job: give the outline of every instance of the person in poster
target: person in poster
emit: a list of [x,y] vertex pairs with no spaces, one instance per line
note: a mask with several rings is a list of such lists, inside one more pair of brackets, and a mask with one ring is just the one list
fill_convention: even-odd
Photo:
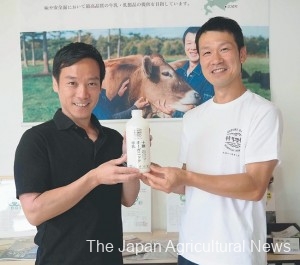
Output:
[[[182,66],[175,70],[199,95],[199,99],[198,106],[214,96],[214,92],[213,87],[206,79],[203,74],[201,68],[199,61],[199,55],[196,48],[195,38],[197,31],[201,28],[197,27],[190,27],[185,30],[183,37],[183,41],[185,53],[188,59],[188,61]],[[182,117],[184,113],[179,111],[174,111],[172,117]]]
[[174,167],[162,167],[152,164],[150,173],[144,173],[143,181],[154,188],[167,192],[184,193],[186,200],[179,233],[179,243],[177,249],[179,253],[178,265],[202,265],[217,264],[230,265],[234,264],[253,265],[266,265],[267,255],[264,247],[266,242],[266,208],[265,193],[279,159],[280,146],[282,133],[282,123],[280,111],[274,104],[246,88],[241,77],[241,68],[247,57],[247,53],[241,28],[235,20],[223,17],[213,17],[203,24],[196,36],[196,43],[200,58],[200,62],[204,76],[214,86],[215,96],[209,100],[186,113],[183,118],[183,131],[179,158],[183,165],[182,169]]

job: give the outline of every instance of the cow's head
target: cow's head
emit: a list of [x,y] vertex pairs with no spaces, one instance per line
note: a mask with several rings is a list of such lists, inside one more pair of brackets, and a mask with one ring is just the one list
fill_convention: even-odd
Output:
[[199,101],[199,94],[192,89],[175,71],[168,63],[166,63],[162,56],[159,55],[143,56],[141,66],[134,72],[130,78],[130,85],[132,89],[129,92],[129,99],[132,104],[137,98],[142,96],[148,99],[151,105],[152,111],[156,111],[157,102],[162,102],[170,108],[180,111],[185,112],[194,107]]

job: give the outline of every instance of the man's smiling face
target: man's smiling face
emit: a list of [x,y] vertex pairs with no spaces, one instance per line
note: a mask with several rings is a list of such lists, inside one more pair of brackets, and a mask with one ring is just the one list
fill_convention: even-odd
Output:
[[54,91],[58,93],[59,98],[63,113],[70,118],[76,123],[79,124],[85,120],[89,121],[92,112],[97,103],[99,96],[101,88],[100,79],[100,72],[98,63],[94,60],[90,58],[85,58],[70,66],[62,68],[58,81],[53,78],[53,87]]
[[222,87],[227,87],[236,82],[240,82],[241,74],[241,64],[245,61],[246,57],[246,48],[244,47],[239,51],[233,35],[227,32],[213,31],[207,31],[200,36],[199,43],[199,50],[200,62],[202,69],[204,75],[209,82],[214,85],[215,88]]

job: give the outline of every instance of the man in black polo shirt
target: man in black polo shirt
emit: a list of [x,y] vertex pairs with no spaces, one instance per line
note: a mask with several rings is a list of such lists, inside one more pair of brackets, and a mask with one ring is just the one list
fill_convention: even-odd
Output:
[[139,191],[139,180],[140,174],[137,169],[119,166],[126,161],[126,151],[122,136],[116,131],[101,125],[92,112],[98,100],[101,89],[101,85],[105,75],[105,67],[101,55],[93,46],[82,43],[71,43],[57,52],[53,62],[53,89],[58,94],[61,106],[55,114],[52,120],[28,129],[23,135],[16,150],[14,168],[17,196],[20,200],[26,216],[30,223],[37,226],[37,233],[35,237],[35,242],[38,246],[36,264],[47,265],[84,265],[91,264],[116,265],[123,264],[122,257],[122,232],[121,205],[130,206],[134,203]]

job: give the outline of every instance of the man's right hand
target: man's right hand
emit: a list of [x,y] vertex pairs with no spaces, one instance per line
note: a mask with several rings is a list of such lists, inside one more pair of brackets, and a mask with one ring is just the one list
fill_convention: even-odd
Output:
[[121,165],[127,161],[127,157],[128,156],[124,155],[118,159],[114,159],[102,164],[93,170],[96,175],[98,183],[98,185],[104,184],[109,185],[128,182],[134,179],[140,178],[141,174],[138,169],[130,167],[126,167],[122,166]]

